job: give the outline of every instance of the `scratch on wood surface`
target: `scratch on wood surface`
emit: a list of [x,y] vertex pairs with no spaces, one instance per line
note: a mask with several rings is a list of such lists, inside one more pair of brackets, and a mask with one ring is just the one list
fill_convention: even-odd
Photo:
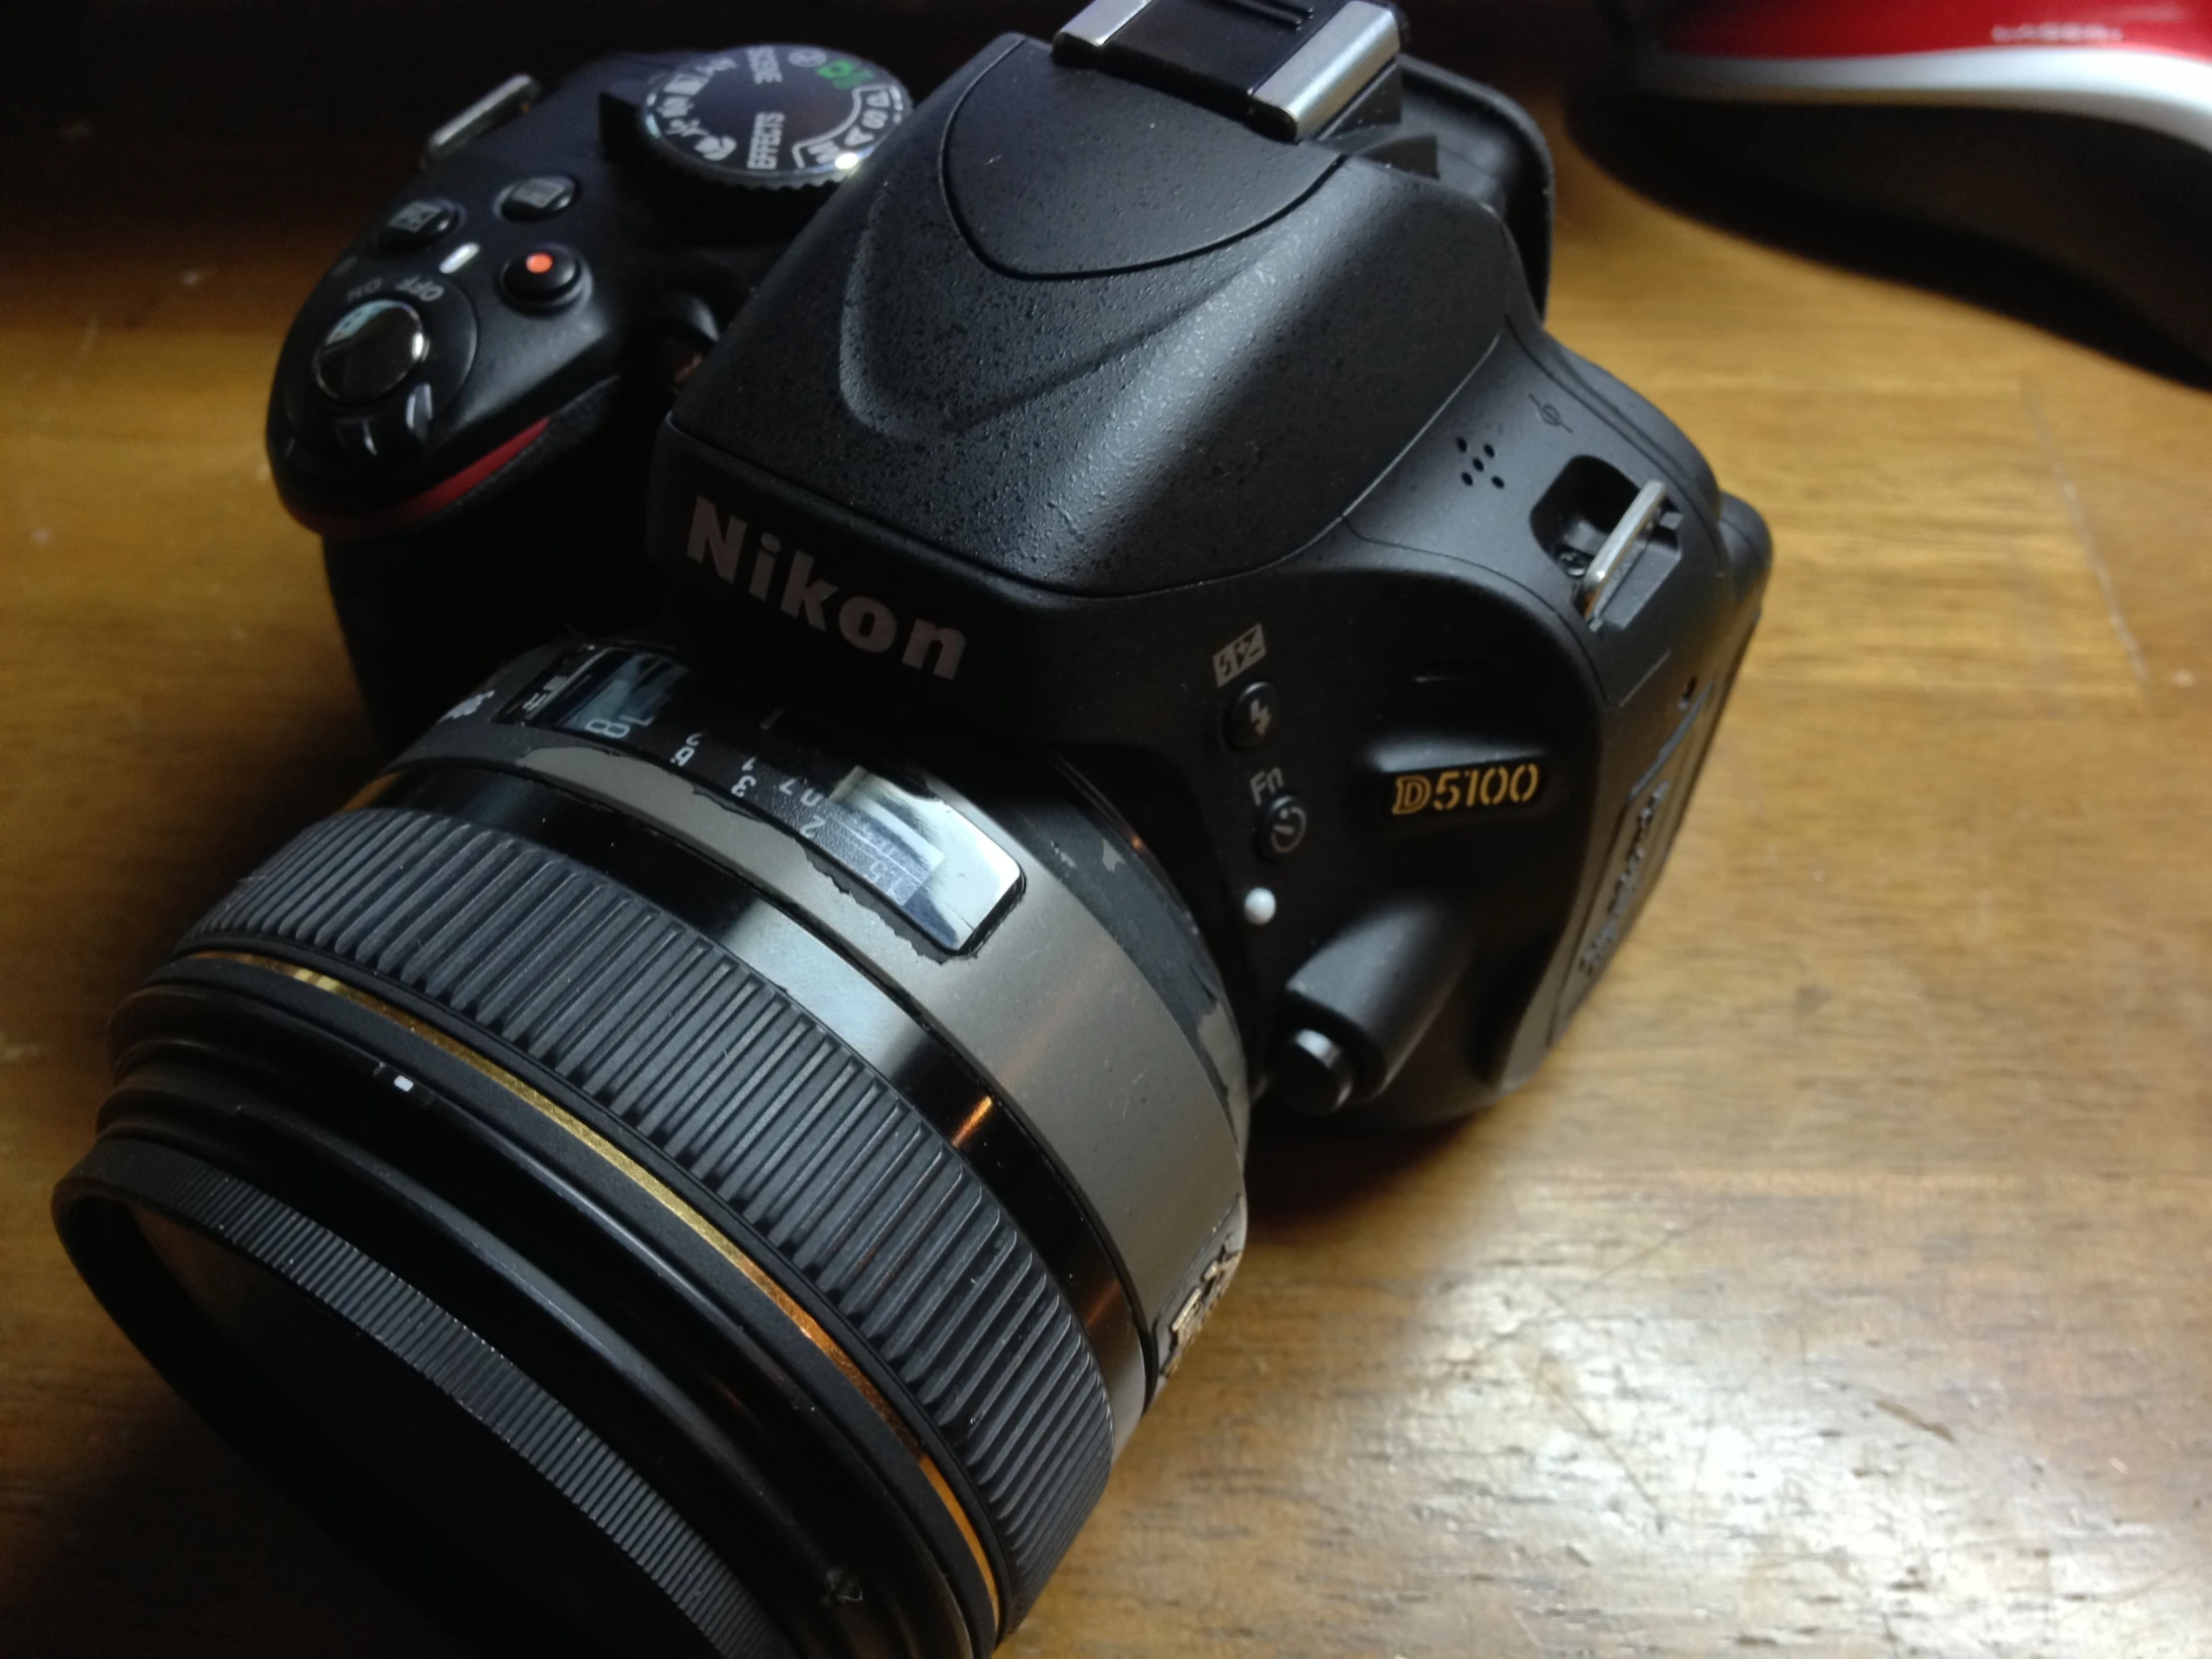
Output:
[[1618,1275],[1643,1264],[1709,1224],[1719,1212],[1717,1207],[1705,1210],[1688,1221],[1669,1229],[1657,1240],[1570,1288],[1562,1302],[1568,1303],[1578,1300],[1588,1292],[1602,1286]]
[[[1509,1607],[1513,1621],[1521,1633],[1527,1640],[1539,1659],[1548,1659],[1548,1649],[1527,1622],[1517,1607]],[[1394,1659],[1405,1659],[1404,1655],[1397,1655]]]
[[2059,1608],[2056,1615],[2059,1620],[2070,1619],[2087,1603],[2100,1603],[2108,1605],[2136,1600],[2181,1574],[2185,1568],[2178,1564],[2126,1589],[2098,1593],[2092,1592],[2066,1598],[2068,1604]]
[[1536,1292],[1548,1306],[1548,1311],[1532,1314],[1488,1335],[1475,1352],[1486,1355],[1530,1332],[1544,1328],[1559,1320],[1580,1322],[1573,1305],[1586,1294],[1602,1286],[1617,1275],[1650,1260],[1713,1220],[1719,1212],[1715,1207],[1664,1233],[1659,1239],[1559,1293],[1539,1284]]
[[1940,1438],[1949,1443],[1956,1444],[1954,1434],[1946,1425],[1927,1419],[1900,1402],[1880,1398],[1874,1402],[1877,1409],[1918,1429]]
[[2147,691],[2151,682],[2145,655],[2122,610],[2115,585],[2080,500],[2079,493],[2057,450],[2056,443],[2031,389],[2023,384],[2021,391],[2022,400],[2075,529],[2085,557],[2100,592],[2107,616],[2140,686]]
[[1535,1379],[1538,1386],[1576,1419],[1587,1439],[1596,1443],[1651,1511],[1655,1535],[1664,1535],[1667,1530],[1667,1515],[1655,1494],[1640,1476],[1611,1437],[1570,1394],[1539,1371]]

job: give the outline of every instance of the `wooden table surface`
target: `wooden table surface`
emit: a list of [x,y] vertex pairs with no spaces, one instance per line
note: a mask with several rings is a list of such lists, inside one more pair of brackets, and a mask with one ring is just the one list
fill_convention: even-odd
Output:
[[[1545,1073],[1485,1119],[1418,1139],[1359,1143],[1273,1132],[1255,1152],[1256,1236],[1240,1282],[1122,1464],[1098,1513],[1010,1652],[1019,1655],[1404,1656],[1736,1653],[2192,1656],[2212,1652],[2212,398],[1957,301],[1848,274],[1682,219],[1631,194],[1565,145],[1555,330],[1669,410],[1774,526],[1780,551],[1765,620],[1672,865],[1639,929]],[[292,308],[367,206],[366,191],[288,194],[281,214],[242,187],[190,219],[109,204],[8,225],[0,252],[0,1653],[28,1657],[450,1654],[450,1646],[265,1489],[183,1411],[82,1290],[50,1234],[46,1194],[90,1140],[107,1014],[202,906],[372,769],[310,541],[275,503],[259,430],[271,361]]]

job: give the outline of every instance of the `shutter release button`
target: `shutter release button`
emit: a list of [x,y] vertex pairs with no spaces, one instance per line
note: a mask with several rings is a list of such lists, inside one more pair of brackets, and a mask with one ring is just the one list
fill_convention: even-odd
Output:
[[318,385],[332,400],[349,405],[373,401],[398,386],[428,356],[429,340],[421,316],[406,302],[378,297],[349,309],[329,328],[314,352],[313,371]]

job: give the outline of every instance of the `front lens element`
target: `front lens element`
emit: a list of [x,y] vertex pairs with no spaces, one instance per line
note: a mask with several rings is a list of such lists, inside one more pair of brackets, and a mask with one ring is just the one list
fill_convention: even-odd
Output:
[[106,1228],[108,1256],[139,1255],[138,1294],[166,1280],[170,1297],[136,1305],[163,1333],[152,1346],[182,1385],[195,1394],[220,1376],[229,1393],[219,1409],[239,1416],[294,1490],[303,1477],[336,1487],[392,1528],[418,1531],[405,1548],[426,1558],[473,1562],[478,1590],[529,1591],[533,1624],[612,1649],[642,1638],[660,1653],[789,1659],[792,1650],[734,1571],[635,1468],[507,1357],[427,1297],[327,1229],[255,1188],[169,1146],[124,1138],[104,1143],[73,1176],[72,1243],[81,1245]]

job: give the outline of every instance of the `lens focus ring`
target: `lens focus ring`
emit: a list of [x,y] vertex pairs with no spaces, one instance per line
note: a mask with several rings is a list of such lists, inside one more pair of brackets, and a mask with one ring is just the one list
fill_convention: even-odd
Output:
[[1040,1258],[978,1175],[925,1119],[829,1029],[714,941],[601,873],[513,835],[422,813],[370,808],[310,828],[197,926],[182,948],[271,946],[345,966],[434,1003],[566,1082],[711,1193],[833,1311],[915,1404],[977,1496],[981,1519],[1004,1552],[1005,1627],[1020,1620],[1102,1491],[1112,1454],[1106,1391],[1077,1320]]

